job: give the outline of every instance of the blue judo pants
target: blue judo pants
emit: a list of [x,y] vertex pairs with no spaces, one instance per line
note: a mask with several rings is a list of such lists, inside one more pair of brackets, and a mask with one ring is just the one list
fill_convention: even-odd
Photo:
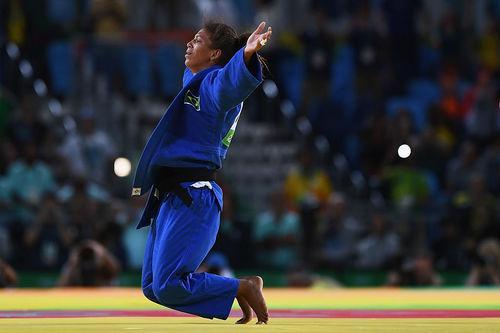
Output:
[[227,319],[239,287],[239,279],[229,278],[207,273],[194,273],[207,255],[215,242],[220,222],[220,209],[217,199],[213,190],[207,187],[200,188],[188,187],[187,189],[194,200],[189,208],[177,195],[170,194],[163,198],[156,220],[151,225],[145,252],[142,275],[142,288],[145,296],[152,301],[173,309],[207,318]]

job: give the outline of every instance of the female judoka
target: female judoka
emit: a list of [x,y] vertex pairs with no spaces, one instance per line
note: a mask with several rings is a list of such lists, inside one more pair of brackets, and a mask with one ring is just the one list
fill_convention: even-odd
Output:
[[261,57],[256,53],[265,46],[272,34],[271,28],[265,29],[265,22],[261,23],[251,35],[237,35],[234,29],[224,24],[211,22],[204,25],[187,44],[183,87],[170,105],[152,133],[142,153],[135,175],[132,195],[142,195],[149,192],[148,200],[138,227],[151,226],[144,258],[142,277],[142,286],[145,296],[152,301],[173,309],[208,318],[227,319],[235,297],[243,311],[243,317],[236,323],[248,323],[252,318],[252,309],[257,316],[259,324],[268,322],[268,312],[262,292],[263,280],[257,276],[236,279],[205,273],[195,273],[216,240],[223,202],[221,189],[215,181],[216,171],[220,169],[234,134],[244,101],[262,82]]

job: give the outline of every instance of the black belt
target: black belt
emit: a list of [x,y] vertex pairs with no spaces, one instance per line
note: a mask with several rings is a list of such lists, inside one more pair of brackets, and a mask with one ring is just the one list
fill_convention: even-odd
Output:
[[174,193],[188,206],[190,206],[193,200],[188,191],[180,185],[184,182],[211,181],[216,181],[216,170],[212,170],[201,168],[175,168],[159,166],[154,168],[153,173],[155,195],[158,194],[158,198],[162,198],[166,193]]

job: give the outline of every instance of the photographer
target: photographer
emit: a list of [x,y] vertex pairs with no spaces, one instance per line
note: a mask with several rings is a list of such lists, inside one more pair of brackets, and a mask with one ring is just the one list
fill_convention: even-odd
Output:
[[489,239],[482,241],[478,247],[476,262],[469,274],[467,281],[467,285],[472,286],[500,285],[500,243],[495,239]]
[[59,269],[67,259],[68,254],[68,250],[71,244],[72,236],[62,209],[61,205],[54,193],[48,192],[43,195],[36,216],[34,223],[28,227],[24,236],[24,245],[29,254],[27,261],[30,268],[37,269]]
[[63,268],[61,276],[58,282],[58,286],[107,286],[111,286],[120,269],[118,262],[114,256],[100,244],[93,240],[85,240],[74,248],[71,252],[70,257],[68,261]]
[[17,283],[17,275],[13,268],[1,259],[0,260],[0,288],[12,287],[13,286]]

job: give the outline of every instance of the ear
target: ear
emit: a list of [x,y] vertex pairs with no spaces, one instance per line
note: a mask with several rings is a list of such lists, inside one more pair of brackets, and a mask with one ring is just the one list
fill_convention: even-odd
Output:
[[216,63],[219,57],[221,56],[222,52],[220,49],[214,49],[213,51],[212,49],[210,56],[210,60],[212,63]]

